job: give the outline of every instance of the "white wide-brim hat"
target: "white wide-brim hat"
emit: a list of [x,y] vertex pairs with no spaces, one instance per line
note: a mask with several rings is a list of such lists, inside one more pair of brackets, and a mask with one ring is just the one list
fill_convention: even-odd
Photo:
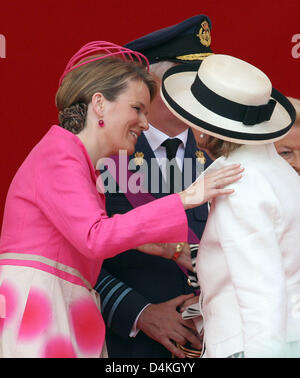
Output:
[[161,96],[172,113],[189,125],[205,133],[227,141],[245,144],[258,144],[274,142],[284,137],[294,122],[296,116],[295,109],[286,97],[272,87],[270,80],[261,70],[246,62],[231,56],[219,54],[215,54],[205,58],[201,65],[185,64],[175,66],[166,71],[162,80]]

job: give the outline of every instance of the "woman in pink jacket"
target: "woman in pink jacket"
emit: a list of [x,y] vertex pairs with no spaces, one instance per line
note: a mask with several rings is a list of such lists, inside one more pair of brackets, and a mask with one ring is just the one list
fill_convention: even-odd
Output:
[[[125,250],[147,243],[158,243],[186,241],[188,228],[185,209],[199,205],[217,195],[233,193],[222,188],[240,177],[241,168],[237,165],[231,166],[199,180],[183,192],[171,195],[135,209],[125,214],[109,218],[105,211],[105,196],[97,190],[95,168],[99,159],[116,154],[122,149],[131,154],[140,133],[148,128],[146,116],[156,89],[152,78],[141,64],[132,63],[133,55],[141,61],[141,55],[108,43],[91,43],[82,48],[70,61],[61,79],[56,101],[59,112],[60,126],[53,126],[29,154],[14,177],[8,192],[4,215],[0,247],[0,357],[99,357],[103,351],[105,328],[99,309],[97,294],[92,290],[102,265],[103,259],[112,257]],[[91,56],[95,51],[102,55]],[[116,53],[124,59],[115,57]]]

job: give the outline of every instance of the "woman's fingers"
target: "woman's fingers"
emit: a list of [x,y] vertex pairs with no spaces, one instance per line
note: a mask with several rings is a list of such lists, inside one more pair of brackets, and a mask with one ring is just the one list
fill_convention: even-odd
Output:
[[205,176],[204,178],[208,187],[218,189],[235,182],[239,180],[242,176],[242,174],[241,173],[245,170],[239,165],[233,165],[231,166],[225,167]]
[[218,196],[223,195],[228,195],[233,193],[235,189],[228,188],[224,188],[227,186],[241,179],[244,169],[238,164],[236,164],[231,166],[225,167],[216,171],[210,175],[204,176],[205,184],[205,196],[208,202],[209,201]]
[[198,206],[206,202],[211,200],[216,197],[223,194],[230,194],[235,191],[232,189],[224,189],[224,187],[233,183],[239,180],[242,176],[241,174],[244,170],[240,164],[234,164],[219,169],[213,172],[206,172],[202,175],[188,188],[184,191],[180,193],[183,204],[186,209],[193,207]]
[[239,173],[228,177],[219,178],[214,181],[214,185],[216,189],[221,189],[228,185],[229,185],[241,179],[242,175],[242,174]]
[[235,175],[242,172],[245,169],[243,168],[242,168],[240,164],[235,164],[233,165],[227,166],[210,173],[205,174],[205,171],[204,173],[206,178],[209,179],[209,178],[214,179],[228,177]]

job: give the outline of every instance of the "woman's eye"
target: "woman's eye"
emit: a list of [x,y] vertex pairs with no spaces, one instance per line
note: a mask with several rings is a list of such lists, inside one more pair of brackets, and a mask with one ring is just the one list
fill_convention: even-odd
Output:
[[284,151],[280,152],[280,155],[285,158],[288,158],[292,156],[292,152],[290,151]]
[[141,110],[142,109],[138,106],[133,106],[134,109],[139,113]]

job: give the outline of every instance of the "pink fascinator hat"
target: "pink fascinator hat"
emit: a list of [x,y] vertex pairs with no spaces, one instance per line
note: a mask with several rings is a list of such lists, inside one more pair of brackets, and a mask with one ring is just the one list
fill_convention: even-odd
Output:
[[[145,66],[149,72],[149,62],[147,58],[142,54],[136,51],[131,50],[127,48],[109,42],[103,41],[95,41],[87,44],[80,48],[72,57],[69,61],[63,73],[60,78],[59,83],[59,87],[63,80],[68,73],[81,66],[87,64],[91,62],[113,56],[117,56],[126,61],[136,61]],[[89,56],[95,55],[96,54],[102,54],[96,57],[94,56],[88,59]]]

